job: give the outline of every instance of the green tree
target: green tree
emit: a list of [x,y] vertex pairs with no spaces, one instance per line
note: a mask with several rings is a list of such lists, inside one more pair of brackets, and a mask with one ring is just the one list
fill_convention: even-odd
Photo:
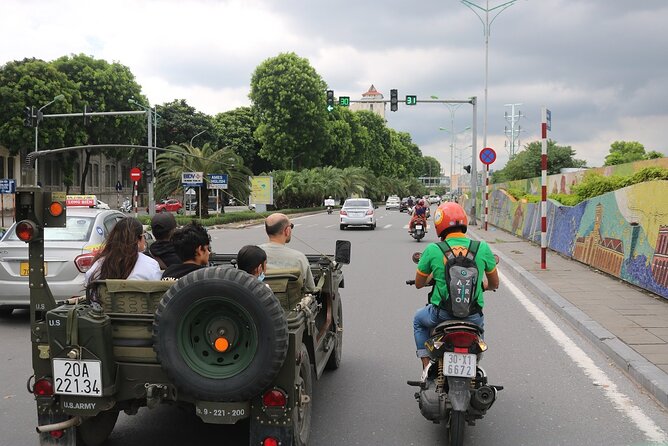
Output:
[[259,142],[254,136],[254,132],[257,127],[253,112],[250,107],[240,107],[233,110],[217,114],[213,119],[213,124],[218,142],[219,146],[229,148],[235,151],[244,160],[244,165],[250,168],[254,174],[272,170],[270,163],[259,157],[259,153],[261,146]]
[[[541,175],[541,149],[542,145],[541,141],[535,141],[526,145],[524,150],[516,154],[509,160],[504,168],[494,172],[492,179],[493,182],[499,182],[538,177]],[[586,161],[573,158],[576,152],[569,146],[558,146],[554,140],[549,139],[547,142],[548,163],[547,170],[548,175],[559,173],[561,168],[577,168],[586,167]]]
[[258,116],[258,125],[255,135],[262,145],[260,155],[278,168],[289,168],[294,160],[297,168],[320,165],[327,139],[325,122],[327,114],[325,93],[326,85],[320,76],[310,65],[307,59],[301,58],[293,53],[283,53],[273,58],[267,59],[258,66],[252,75],[250,97]]
[[664,155],[658,152],[654,151],[646,153],[643,145],[636,141],[616,141],[611,144],[610,153],[606,156],[604,165],[607,166],[622,164],[636,161],[659,158],[663,157]]
[[391,139],[390,132],[386,126],[384,119],[374,112],[368,111],[357,111],[361,125],[365,127],[369,137],[365,141],[366,145],[355,148],[358,155],[358,165],[368,168],[372,172],[377,175],[392,175],[395,166],[394,155],[391,144]]
[[172,101],[156,107],[160,117],[158,121],[157,134],[157,145],[160,147],[166,147],[172,145],[190,144],[191,140],[200,132],[205,132],[198,136],[193,142],[194,145],[201,146],[208,142],[217,147],[219,144],[212,117],[202,112],[198,112],[193,106],[188,105],[185,99],[176,99]]
[[[95,111],[120,111],[129,109],[128,100],[133,97],[145,103],[147,101],[141,94],[141,87],[136,81],[129,68],[117,62],[111,63],[82,54],[70,56],[64,56],[54,61],[53,66],[75,84],[80,95],[80,99],[73,103],[74,109],[83,111],[84,106]],[[127,144],[138,144],[146,142],[146,117],[138,116],[102,116],[91,117],[87,120],[70,118],[70,134],[71,142],[84,142],[90,144],[112,143]],[[123,151],[113,149],[102,152],[108,157],[115,159],[129,158],[141,160],[147,160],[146,151],[133,151],[129,154]],[[89,171],[91,151],[85,149],[85,157],[81,172],[81,192],[85,194],[86,178]],[[64,163],[66,181],[72,176],[73,163]],[[59,120],[58,125],[64,124]]]
[[439,162],[436,158],[429,156],[425,156],[421,159],[423,160],[422,167],[420,173],[421,176],[434,177],[440,176],[441,167]]
[[[170,152],[163,152],[157,156],[156,195],[161,196],[167,196],[182,192],[181,182],[182,172],[203,172],[205,179],[207,174],[228,174],[228,187],[227,192],[234,197],[245,199],[237,201],[243,202],[250,193],[250,184],[248,179],[251,174],[250,170],[243,165],[243,159],[232,150],[227,148],[219,149],[209,143],[200,148],[187,144],[169,146]],[[208,189],[206,181],[199,191],[198,200],[202,207],[202,218],[208,218]]]

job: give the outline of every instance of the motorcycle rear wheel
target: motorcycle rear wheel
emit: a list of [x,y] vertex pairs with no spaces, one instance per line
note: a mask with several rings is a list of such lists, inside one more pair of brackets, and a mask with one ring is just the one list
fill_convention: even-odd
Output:
[[466,413],[463,411],[451,411],[450,417],[449,430],[448,428],[449,444],[451,446],[463,446],[464,442],[464,432],[466,423],[465,418]]

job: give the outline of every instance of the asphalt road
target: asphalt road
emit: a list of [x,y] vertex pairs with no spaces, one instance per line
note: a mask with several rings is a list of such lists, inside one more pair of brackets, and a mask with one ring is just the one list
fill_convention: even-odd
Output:
[[[435,239],[433,228],[422,243],[417,243],[406,233],[407,215],[379,208],[377,230],[357,229],[339,231],[338,216],[322,214],[296,218],[291,247],[309,252],[333,253],[336,238],[352,241],[352,262],[344,268],[344,348],[341,369],[326,373],[315,385],[311,445],[447,445],[445,428],[422,419],[413,396],[415,389],[406,385],[406,380],[418,378],[420,370],[412,335],[412,315],[426,301],[426,292],[404,285],[404,281],[414,277],[415,266],[409,257]],[[485,418],[467,429],[466,445],[628,445],[667,444],[668,416],[664,410],[579,334],[505,275],[500,291],[486,294],[486,341],[489,346],[482,363],[492,383],[506,386]],[[34,401],[24,388],[30,369],[27,313],[19,312],[7,320],[0,320],[0,336],[4,361],[0,370],[0,445],[36,445]],[[176,407],[163,407],[153,410],[143,409],[135,416],[121,415],[108,445],[245,445],[244,426],[229,427],[203,424],[197,417]],[[242,245],[266,241],[262,225],[243,229],[211,230],[215,252],[236,252]]]

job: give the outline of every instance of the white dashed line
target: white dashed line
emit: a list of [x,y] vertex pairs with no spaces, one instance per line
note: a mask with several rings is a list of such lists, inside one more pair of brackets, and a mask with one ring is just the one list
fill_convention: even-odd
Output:
[[334,225],[327,225],[329,226],[325,226],[325,228],[330,228],[336,226]]
[[384,226],[383,225],[383,229],[387,229],[393,226],[391,225],[393,224],[388,224]]

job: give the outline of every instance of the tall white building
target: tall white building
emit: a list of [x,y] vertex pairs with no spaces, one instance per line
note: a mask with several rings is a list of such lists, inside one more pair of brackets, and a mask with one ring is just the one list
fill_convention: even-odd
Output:
[[376,101],[383,100],[384,96],[380,92],[376,90],[375,86],[372,84],[367,92],[362,94],[361,102],[354,102],[350,104],[350,110],[353,111],[365,110],[374,112],[384,119],[385,119],[386,104],[382,102],[373,102]]

